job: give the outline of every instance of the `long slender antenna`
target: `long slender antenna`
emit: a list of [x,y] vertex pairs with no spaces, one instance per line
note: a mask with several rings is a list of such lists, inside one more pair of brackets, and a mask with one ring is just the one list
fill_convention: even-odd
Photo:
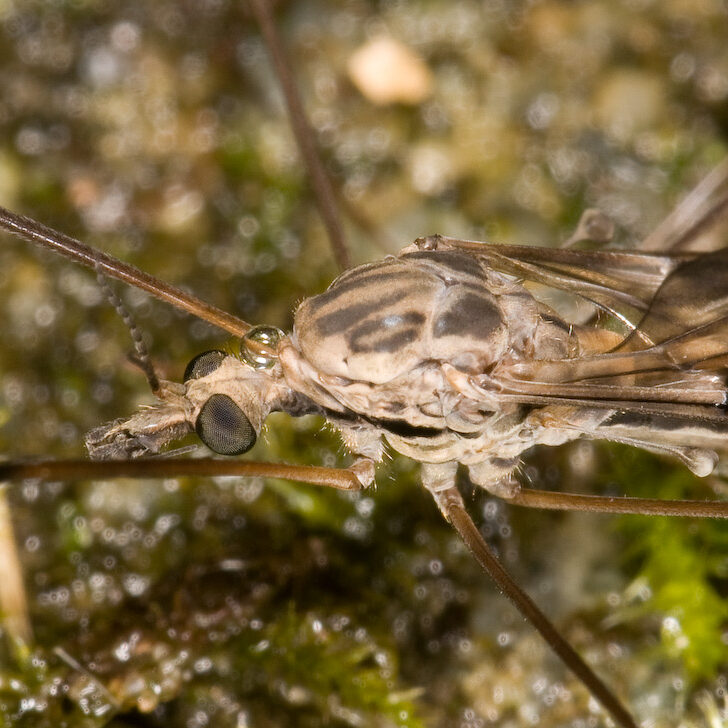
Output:
[[538,631],[553,650],[574,673],[620,726],[624,728],[637,728],[634,719],[618,699],[576,652],[527,594],[519,587],[497,559],[482,537],[466,510],[461,496],[458,490],[453,486],[445,490],[432,493],[442,513],[457,531],[474,557],[503,593]]
[[118,295],[114,292],[104,274],[97,265],[97,281],[104,292],[109,302],[114,308],[129,330],[134,348],[134,361],[143,371],[153,394],[158,394],[162,388],[140,330],[130,313]]
[[105,253],[100,252],[76,239],[54,230],[32,219],[0,207],[0,227],[25,240],[55,251],[74,261],[91,268],[109,277],[117,279],[146,291],[157,298],[212,324],[237,337],[241,337],[252,328],[250,324],[184,291],[150,275]]

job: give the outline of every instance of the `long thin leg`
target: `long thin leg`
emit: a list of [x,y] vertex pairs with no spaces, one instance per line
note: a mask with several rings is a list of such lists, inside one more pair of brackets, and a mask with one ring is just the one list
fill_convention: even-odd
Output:
[[309,123],[286,56],[271,14],[269,0],[249,0],[249,6],[255,16],[268,49],[285,98],[294,135],[310,177],[320,214],[326,227],[336,261],[340,269],[344,270],[350,266],[350,258],[338,212],[336,199],[333,188],[318,154],[313,132]]
[[725,211],[728,204],[728,194],[719,195],[719,191],[728,181],[728,159],[724,159],[698,184],[642,242],[639,246],[641,250],[659,252],[678,249],[712,225]]
[[626,728],[637,728],[635,721],[619,700],[575,651],[527,594],[518,586],[497,559],[483,539],[466,510],[461,496],[458,490],[453,487],[432,493],[442,513],[457,531],[476,560],[521,613],[539,632],[554,651],[584,684],[591,693],[602,705],[618,724]]
[[279,478],[335,488],[340,490],[355,491],[365,486],[354,470],[309,466],[301,466],[208,458],[181,460],[158,458],[147,459],[94,461],[83,460],[43,461],[24,463],[0,463],[0,609],[7,632],[16,644],[30,644],[32,634],[24,585],[8,509],[4,497],[3,482],[30,479],[38,479],[47,481],[77,479],[104,479],[120,477],[229,476],[258,476]]
[[25,479],[56,480],[83,479],[95,479],[102,480],[117,477],[147,477],[151,478],[193,476],[255,476],[279,478],[335,488],[340,490],[355,491],[364,487],[354,472],[346,469],[301,465],[294,465],[212,458],[188,459],[143,458],[132,460],[105,460],[101,461],[75,460],[0,463],[0,481],[16,481]]
[[546,491],[529,488],[523,488],[506,501],[511,504],[531,508],[602,513],[673,516],[701,518],[728,518],[728,502],[717,501],[673,500],[652,499],[624,496],[608,496],[588,495]]
[[[41,480],[104,479],[119,477],[246,476],[275,477],[345,490],[354,491],[362,488],[363,484],[352,470],[317,466],[294,465],[212,458],[203,458],[190,460],[159,458],[143,458],[134,460],[109,460],[101,461],[73,460],[0,463],[0,481],[14,481],[37,478]],[[558,510],[706,518],[728,518],[728,502],[715,501],[671,500],[573,494],[524,488],[505,502],[524,507]]]
[[5,230],[23,239],[54,251],[76,262],[86,266],[106,276],[117,279],[146,291],[155,297],[210,323],[235,336],[241,337],[251,328],[250,324],[184,291],[146,273],[107,254],[100,252],[76,239],[48,227],[32,219],[0,207],[0,228]]

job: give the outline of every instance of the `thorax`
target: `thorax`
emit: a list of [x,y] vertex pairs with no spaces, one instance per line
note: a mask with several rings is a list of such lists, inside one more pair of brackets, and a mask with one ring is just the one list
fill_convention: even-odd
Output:
[[505,359],[561,358],[576,354],[576,340],[567,326],[518,283],[483,266],[475,256],[454,252],[423,251],[401,255],[349,270],[333,282],[326,292],[305,300],[296,311],[291,341],[310,373],[335,397],[358,412],[371,407],[403,408],[413,401],[421,408],[431,411],[434,403],[442,399],[443,378],[437,371],[444,362],[468,374],[483,374]]
[[[576,354],[576,340],[569,327],[534,299],[519,283],[483,267],[475,257],[466,254],[423,251],[352,269],[336,279],[325,293],[305,300],[296,312],[294,332],[281,351],[281,364],[290,386],[324,407],[361,416],[363,427],[374,421],[396,450],[421,459],[425,451],[435,460],[474,457],[479,450],[513,438],[518,408],[494,411],[464,397],[451,386],[442,366],[446,364],[472,376],[484,373],[506,358],[557,358]],[[431,430],[425,437],[410,435],[406,426]]]

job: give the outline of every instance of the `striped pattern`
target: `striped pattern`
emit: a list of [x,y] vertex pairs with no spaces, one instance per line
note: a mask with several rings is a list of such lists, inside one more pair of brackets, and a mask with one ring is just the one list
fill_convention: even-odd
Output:
[[300,350],[319,372],[381,385],[405,374],[426,360],[448,361],[457,365],[460,360],[465,368],[484,368],[498,357],[507,344],[507,332],[497,298],[485,287],[483,270],[476,258],[464,253],[421,251],[352,269],[336,279],[324,294],[305,300],[296,312],[294,333]]

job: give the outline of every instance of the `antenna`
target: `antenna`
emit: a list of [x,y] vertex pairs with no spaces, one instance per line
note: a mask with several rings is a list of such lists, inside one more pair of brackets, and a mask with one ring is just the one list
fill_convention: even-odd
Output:
[[147,348],[143,340],[141,329],[137,325],[132,316],[118,295],[114,292],[102,270],[100,264],[96,264],[97,282],[108,300],[129,330],[134,348],[134,354],[130,357],[134,363],[138,365],[145,375],[153,394],[158,395],[161,389],[159,378],[156,373]]
[[139,288],[168,303],[218,327],[237,337],[241,337],[252,328],[250,324],[182,290],[144,272],[109,255],[96,250],[80,241],[46,226],[30,218],[10,211],[0,205],[0,227],[25,240],[53,250],[70,259],[104,274]]

